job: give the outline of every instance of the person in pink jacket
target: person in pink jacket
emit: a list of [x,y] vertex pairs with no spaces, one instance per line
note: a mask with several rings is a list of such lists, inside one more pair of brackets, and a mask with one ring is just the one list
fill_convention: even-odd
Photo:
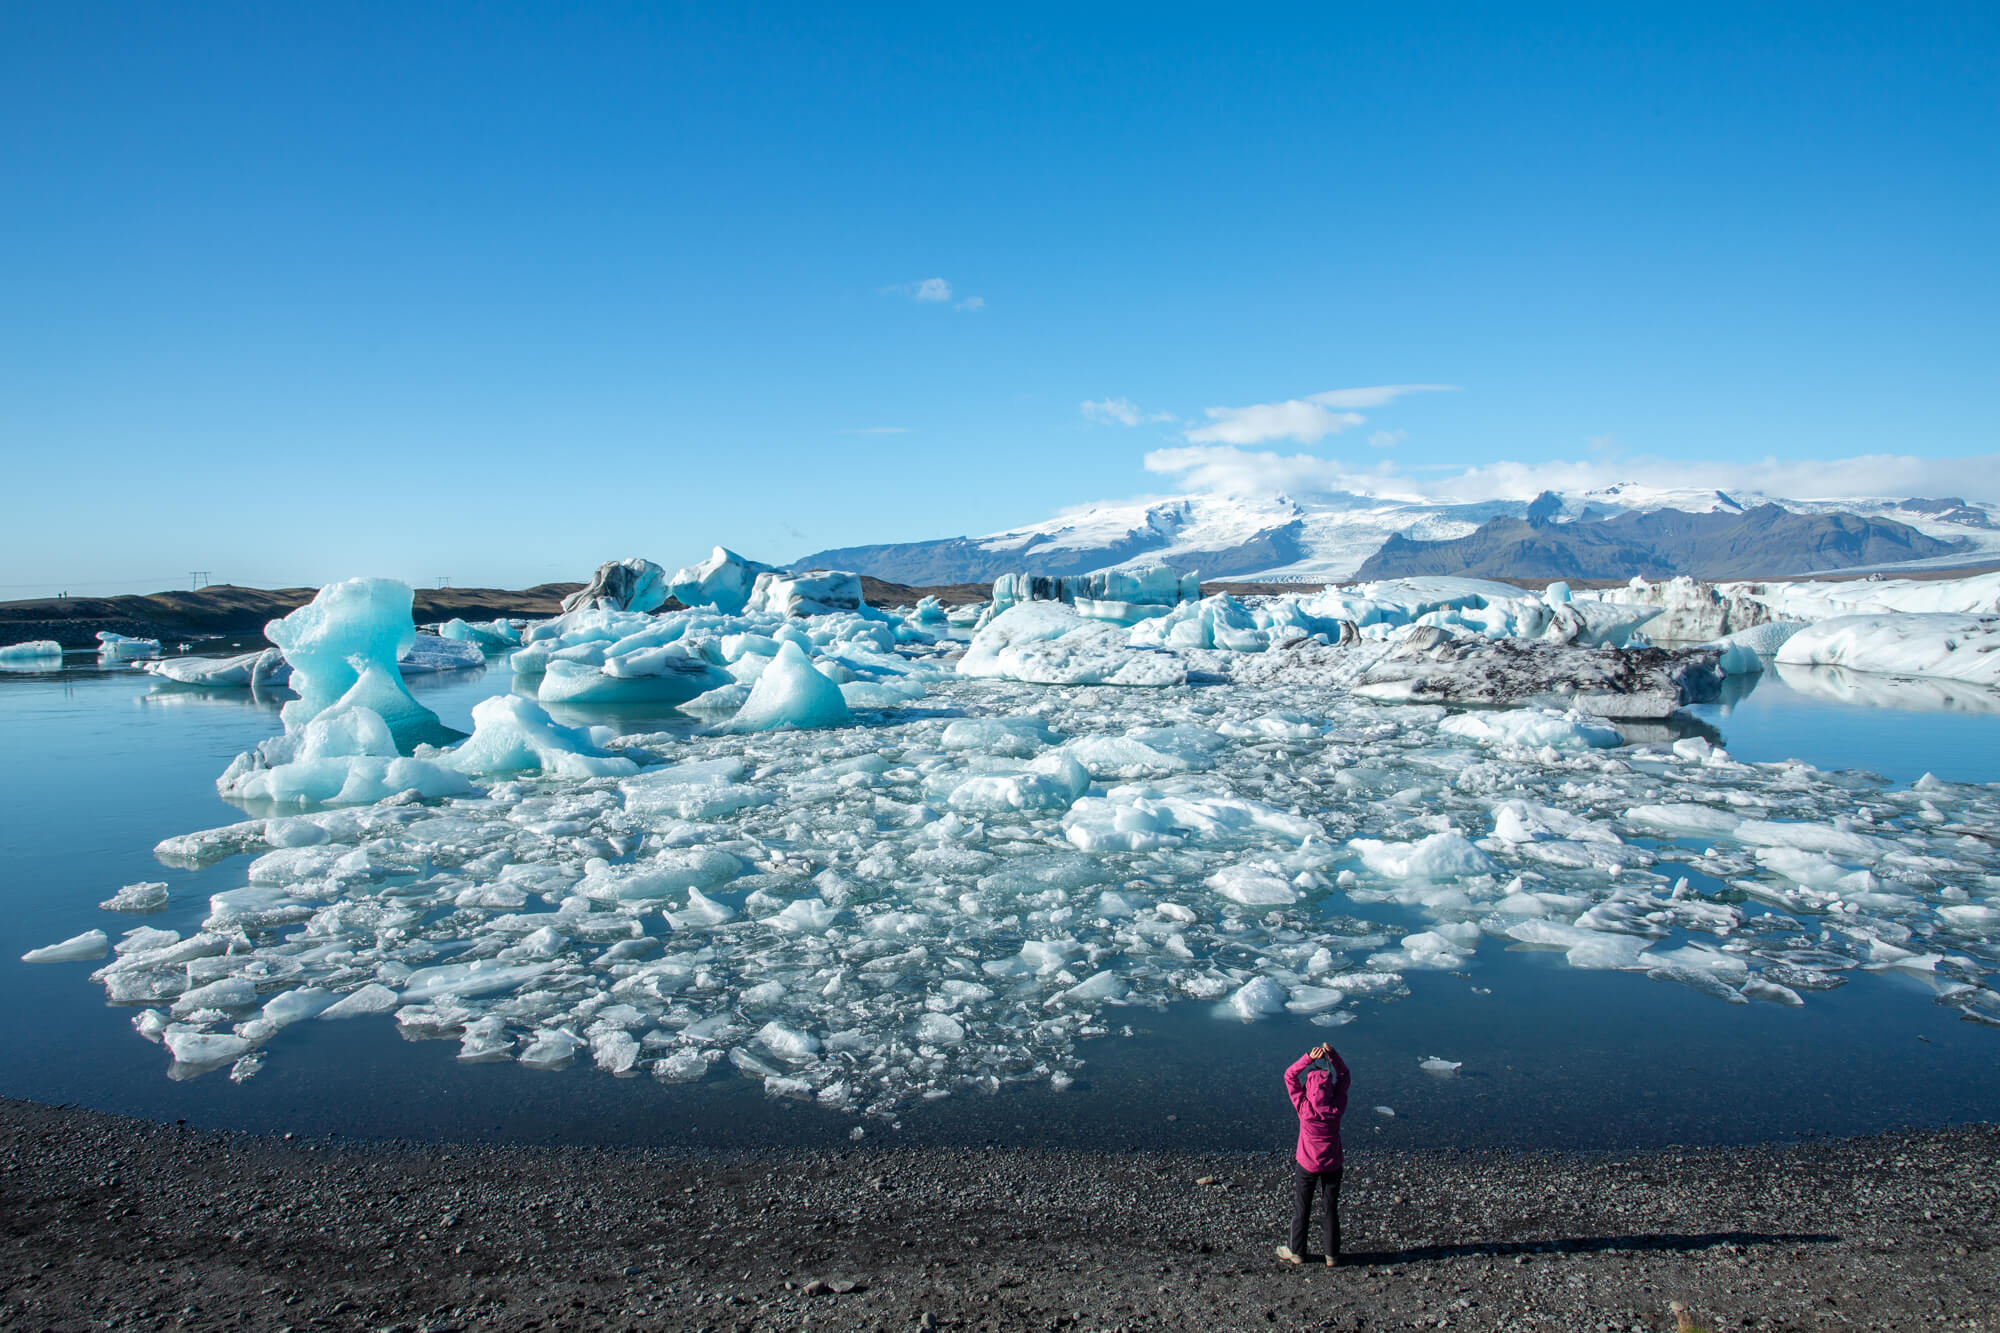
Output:
[[[1315,1189],[1323,1193],[1324,1218],[1323,1231],[1325,1262],[1330,1267],[1339,1263],[1341,1254],[1338,1200],[1344,1160],[1340,1126],[1347,1107],[1350,1076],[1348,1068],[1330,1044],[1322,1043],[1294,1062],[1285,1072],[1286,1086],[1300,1123],[1296,1148],[1295,1204],[1288,1244],[1277,1247],[1277,1258],[1293,1265],[1305,1262],[1307,1234]],[[1319,1060],[1329,1061],[1331,1069],[1315,1067]]]

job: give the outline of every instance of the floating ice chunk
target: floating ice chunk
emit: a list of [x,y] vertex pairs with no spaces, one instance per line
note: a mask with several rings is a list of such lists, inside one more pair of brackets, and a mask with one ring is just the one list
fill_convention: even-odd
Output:
[[1742,986],[1741,992],[1746,998],[1798,1007],[1805,1003],[1796,991],[1784,985],[1760,979],[1752,979]]
[[60,659],[63,652],[60,642],[51,640],[34,640],[0,647],[0,662],[22,662],[51,657]]
[[1455,1077],[1463,1066],[1463,1061],[1451,1061],[1435,1056],[1427,1056],[1420,1060],[1420,1067],[1424,1072],[1440,1077]]
[[698,888],[689,888],[686,907],[677,912],[670,911],[662,914],[674,930],[687,930],[716,925],[732,919],[738,914],[735,908],[704,895]]
[[499,775],[538,771],[554,777],[575,779],[636,774],[639,766],[631,759],[608,752],[589,730],[560,725],[535,701],[509,694],[486,698],[473,706],[474,735],[442,757],[439,762],[468,775]]
[[765,1048],[781,1058],[795,1061],[806,1060],[817,1056],[823,1046],[818,1038],[807,1032],[786,1026],[774,1020],[765,1024],[757,1033],[757,1038]]
[[1802,622],[1774,621],[1738,630],[1711,641],[1705,646],[1721,650],[1720,666],[1727,675],[1745,675],[1762,673],[1765,659],[1776,656],[1788,640],[1806,627]]
[[141,913],[159,911],[167,905],[169,885],[165,882],[140,882],[122,886],[112,898],[99,902],[100,910],[124,913]]
[[31,950],[21,956],[21,961],[28,963],[49,963],[91,960],[104,956],[109,950],[108,936],[103,930],[93,929],[55,944]]
[[586,1042],[565,1028],[551,1027],[536,1032],[517,1058],[519,1063],[533,1068],[546,1069],[560,1068],[570,1062],[578,1052],[586,1046]]
[[1695,837],[1733,837],[1745,818],[1733,812],[1691,801],[1666,805],[1640,805],[1629,809],[1624,816],[1626,823],[1640,829],[1674,836]]
[[1742,1004],[1747,1002],[1746,997],[1726,980],[1704,967],[1675,964],[1648,967],[1646,975],[1651,979],[1676,982],[1731,1003]]
[[[429,798],[468,794],[473,788],[465,776],[434,761],[399,756],[389,723],[370,708],[345,703],[313,716],[297,733],[238,757],[217,781],[219,792],[228,799],[286,804],[350,805],[371,804],[405,791]],[[266,754],[288,756],[283,762],[265,763]]]
[[817,670],[795,642],[786,641],[754,683],[745,702],[726,729],[733,732],[754,732],[782,728],[815,729],[845,726],[852,718],[840,686]]
[[818,897],[795,899],[779,911],[762,919],[762,924],[791,933],[820,934],[825,932],[838,917],[839,911]]
[[1221,868],[1207,877],[1206,886],[1227,898],[1247,906],[1281,906],[1296,903],[1298,896],[1285,875],[1257,865],[1234,865]]
[[1346,992],[1336,988],[1307,985],[1298,985],[1291,988],[1286,1008],[1291,1012],[1303,1014],[1319,1013],[1337,1006],[1345,1000]]
[[300,731],[309,721],[340,703],[364,706],[378,715],[396,735],[420,739],[437,732],[437,716],[417,702],[404,685],[396,663],[416,639],[410,586],[393,580],[360,578],[323,586],[312,602],[265,626],[266,637],[282,651],[292,668],[291,686],[300,695],[280,710],[287,732]]
[[1290,998],[1285,987],[1273,978],[1259,976],[1244,984],[1231,994],[1228,1001],[1229,1006],[1238,1016],[1247,1021],[1283,1012]]
[[678,571],[667,583],[668,593],[684,605],[691,607],[711,607],[723,613],[734,615],[744,610],[759,575],[771,571],[772,567],[748,559],[718,545],[706,560]]
[[1505,935],[1526,944],[1563,950],[1570,966],[1588,970],[1629,970],[1642,965],[1641,956],[1652,941],[1644,937],[1595,931],[1544,919],[1530,919],[1506,927]]
[[242,1010],[255,1005],[257,992],[253,982],[243,977],[225,977],[185,991],[173,1002],[172,1011],[176,1017],[183,1017],[202,1009],[223,1010]]
[[[1031,772],[979,774],[953,785],[947,801],[953,810],[977,814],[995,814],[1020,811],[1067,810],[1077,794],[1074,784],[1062,774]],[[1062,756],[1050,756],[1060,762],[1074,762],[1064,760]],[[1088,777],[1085,773],[1082,786],[1088,787]]]
[[683,819],[710,819],[746,808],[769,804],[777,798],[774,793],[741,783],[747,767],[735,758],[692,762],[663,769],[655,769],[620,783],[627,810],[637,815]]
[[640,1054],[640,1042],[629,1033],[619,1029],[595,1033],[589,1040],[594,1062],[600,1070],[616,1075],[632,1073]]
[[1840,666],[1859,671],[1941,678],[2000,688],[2000,616],[1932,612],[1836,617],[1820,621],[1792,636],[1777,652],[1777,661],[1790,665]]
[[1352,839],[1348,847],[1360,855],[1366,868],[1389,879],[1436,879],[1492,873],[1499,867],[1460,833],[1440,832],[1428,836],[1415,843],[1390,842],[1368,839]]
[[452,618],[441,625],[438,632],[441,637],[477,644],[482,650],[516,647],[520,644],[520,624],[503,618],[485,622],[468,622],[461,618]]
[[141,670],[177,684],[218,688],[247,687],[266,685],[281,686],[289,681],[291,669],[278,649],[268,648],[220,658],[188,656],[142,662]]
[[798,573],[771,570],[757,574],[745,610],[750,613],[760,612],[792,616],[816,616],[859,611],[865,607],[860,577],[852,572],[822,570]]
[[1373,1108],[1374,1113],[1390,1118],[1394,1118],[1397,1114],[1392,1108],[1385,1105],[1378,1105]]
[[484,654],[476,644],[418,631],[411,645],[398,659],[398,670],[404,677],[478,668],[484,665]]
[[967,750],[1007,757],[1029,757],[1060,739],[1041,719],[1030,717],[1008,717],[1004,718],[970,718],[954,720],[946,727],[940,742],[945,750]]
[[1128,632],[1116,626],[1086,619],[1069,607],[1053,602],[1026,602],[1004,611],[978,631],[957,669],[962,676],[1007,678],[1034,684],[1160,686],[1184,684],[1187,670],[1175,654],[1130,646]]
[[926,1013],[916,1022],[915,1035],[919,1041],[934,1046],[955,1046],[965,1040],[966,1031],[963,1025],[955,1019],[943,1013]]
[[331,1006],[335,998],[327,991],[318,987],[300,987],[274,996],[264,1004],[261,1011],[262,1017],[277,1028],[318,1016]]
[[162,1035],[163,1043],[177,1063],[195,1067],[215,1066],[241,1058],[252,1049],[252,1042],[238,1036],[208,1032],[193,1028],[174,1025],[165,1029]]
[[1080,1004],[1091,1004],[1121,1000],[1128,994],[1130,986],[1126,978],[1116,971],[1107,968],[1095,973],[1063,992],[1063,998],[1067,1001]]
[[1229,748],[1224,737],[1214,730],[1187,725],[1135,727],[1121,735],[1101,734],[1078,738],[1063,746],[1063,752],[1076,760],[1094,776],[1124,778],[1152,777],[1212,768],[1219,753]]
[[396,991],[380,983],[368,983],[323,1009],[318,1016],[321,1020],[337,1020],[392,1012],[401,1002]]
[[159,640],[137,637],[129,637],[106,631],[98,631],[95,637],[99,644],[98,651],[100,659],[107,662],[126,661],[159,657],[162,645]]
[[1447,718],[1439,724],[1439,731],[1487,745],[1533,748],[1549,746],[1561,749],[1605,748],[1619,746],[1623,741],[1617,729],[1573,711],[1565,712],[1549,709],[1523,709],[1498,712],[1467,712]]
[[667,601],[668,587],[664,570],[653,562],[636,557],[604,562],[596,571],[587,586],[563,598],[562,609],[565,613],[586,609],[644,613],[656,610]]

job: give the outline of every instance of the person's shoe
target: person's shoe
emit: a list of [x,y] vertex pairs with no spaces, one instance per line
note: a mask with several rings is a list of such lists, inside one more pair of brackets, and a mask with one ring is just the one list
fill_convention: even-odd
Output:
[[1326,1266],[1331,1267],[1335,1267],[1342,1266],[1343,1262],[1342,1256],[1338,1254],[1327,1254],[1324,1261]]
[[1302,1256],[1292,1251],[1288,1246],[1280,1245],[1275,1250],[1276,1257],[1281,1261],[1293,1265],[1300,1265],[1304,1262]]

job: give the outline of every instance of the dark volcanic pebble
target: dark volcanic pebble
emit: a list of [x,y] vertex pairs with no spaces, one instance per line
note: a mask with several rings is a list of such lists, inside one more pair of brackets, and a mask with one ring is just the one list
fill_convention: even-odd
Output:
[[1291,1183],[1287,1154],[1180,1154],[913,1150],[785,1151],[726,1155],[298,1140],[218,1134],[19,1102],[0,1102],[0,1328],[511,1329],[1224,1329],[1255,1328],[1672,1329],[1677,1299],[1708,1329],[2000,1329],[1998,1126],[1980,1126],[1783,1146],[1667,1151],[1625,1156],[1454,1152],[1354,1154],[1347,1169],[1343,1209],[1348,1267],[1277,1265]]

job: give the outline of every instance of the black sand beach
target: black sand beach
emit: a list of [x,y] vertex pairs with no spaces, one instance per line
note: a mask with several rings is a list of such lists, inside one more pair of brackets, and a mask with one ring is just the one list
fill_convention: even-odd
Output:
[[1998,1127],[1986,1125],[1801,1144],[1606,1155],[1432,1152],[1352,1154],[1343,1198],[1348,1266],[1287,1268],[1274,1261],[1290,1187],[1287,1155],[880,1150],[705,1154],[310,1140],[219,1134],[9,1100],[0,1104],[0,1328],[640,1329],[1219,1329],[1260,1328],[1673,1329],[1676,1300],[1706,1329],[1990,1329],[2000,1325]]

